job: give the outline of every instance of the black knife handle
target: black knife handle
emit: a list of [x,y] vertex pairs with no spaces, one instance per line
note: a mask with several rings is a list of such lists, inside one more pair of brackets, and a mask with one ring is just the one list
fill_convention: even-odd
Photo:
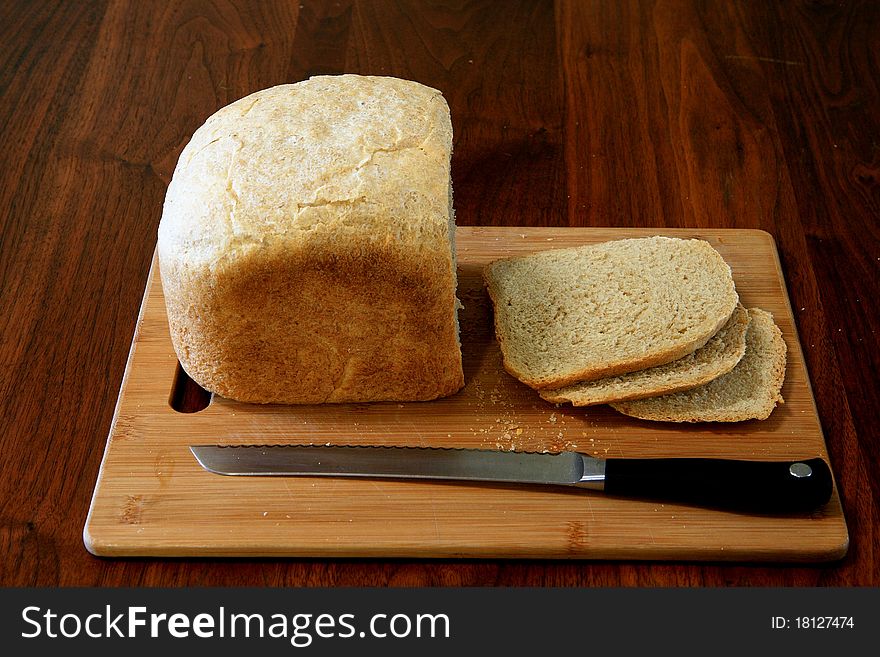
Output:
[[829,501],[832,490],[832,474],[826,462],[820,458],[797,461],[756,461],[698,458],[653,458],[649,459],[606,459],[604,489],[610,495],[659,499],[761,513],[781,513],[813,510]]

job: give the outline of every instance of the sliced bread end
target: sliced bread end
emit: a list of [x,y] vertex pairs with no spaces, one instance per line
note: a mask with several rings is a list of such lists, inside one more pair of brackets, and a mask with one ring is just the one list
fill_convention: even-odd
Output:
[[748,309],[751,320],[746,335],[746,353],[734,369],[702,386],[683,392],[634,401],[611,403],[612,407],[624,414],[646,420],[677,422],[734,422],[755,419],[767,419],[778,404],[784,403],[781,391],[785,374],[787,349],[781,332],[770,313],[760,309]]

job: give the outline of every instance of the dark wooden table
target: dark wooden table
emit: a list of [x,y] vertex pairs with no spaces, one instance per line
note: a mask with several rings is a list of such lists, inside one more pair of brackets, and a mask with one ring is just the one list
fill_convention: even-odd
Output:
[[[692,586],[877,585],[880,548],[880,440],[876,432],[880,266],[880,4],[869,2],[466,2],[244,2],[208,1],[82,2],[17,0],[0,3],[0,371],[0,586],[377,585]],[[101,560],[85,552],[81,534],[122,377],[156,237],[164,194],[179,153],[193,131],[216,109],[255,90],[321,73],[394,74],[442,89],[451,107],[455,132],[453,175],[459,225],[713,227],[762,228],[777,241],[851,536],[850,553],[840,562],[815,566],[584,562],[301,560]]]

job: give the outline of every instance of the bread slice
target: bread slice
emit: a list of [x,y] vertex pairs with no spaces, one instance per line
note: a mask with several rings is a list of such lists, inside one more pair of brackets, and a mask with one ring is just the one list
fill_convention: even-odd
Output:
[[739,301],[730,269],[717,251],[704,240],[655,237],[620,240],[579,247],[551,250],[496,261],[487,266],[483,274],[495,309],[495,329],[507,371],[534,389],[553,389],[576,383],[663,365],[683,357],[704,345],[729,319]]
[[571,402],[575,406],[584,406],[654,397],[691,389],[707,383],[733,369],[744,355],[746,347],[746,333],[749,322],[749,312],[739,304],[727,324],[701,348],[686,356],[667,364],[617,376],[579,383],[559,389],[539,391],[542,398],[548,401],[559,403]]
[[732,422],[753,419],[767,419],[778,403],[783,403],[781,389],[785,374],[787,349],[780,330],[776,325],[771,314],[761,309],[749,309],[750,320],[746,336],[746,353],[734,369],[705,385],[688,391],[647,399],[611,404],[615,409],[627,415],[648,420],[683,422]]

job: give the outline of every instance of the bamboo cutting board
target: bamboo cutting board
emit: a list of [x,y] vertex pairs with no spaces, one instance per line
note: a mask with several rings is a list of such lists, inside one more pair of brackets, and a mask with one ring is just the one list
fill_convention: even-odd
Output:
[[[531,451],[574,450],[601,457],[695,456],[758,459],[828,458],[774,242],[769,234],[751,230],[677,230],[459,227],[457,233],[461,334],[467,386],[457,395],[433,402],[360,404],[291,407],[249,405],[216,398],[202,411],[182,414],[171,407],[174,386],[184,381],[171,345],[156,260],[152,268],[83,537],[90,552],[105,556],[238,556],[560,558],[671,560],[826,561],[842,557],[848,548],[848,534],[837,492],[823,510],[789,517],[749,515],[653,501],[616,499],[589,491],[518,486],[314,478],[223,477],[201,470],[187,446],[202,443],[364,444],[465,447]],[[538,250],[655,234],[708,239],[731,266],[743,304],[772,311],[788,345],[788,367],[783,392],[785,403],[764,422],[686,425],[651,423],[622,416],[605,406],[580,409],[547,403],[504,371],[493,331],[491,305],[482,287],[481,268],[495,258]]]

